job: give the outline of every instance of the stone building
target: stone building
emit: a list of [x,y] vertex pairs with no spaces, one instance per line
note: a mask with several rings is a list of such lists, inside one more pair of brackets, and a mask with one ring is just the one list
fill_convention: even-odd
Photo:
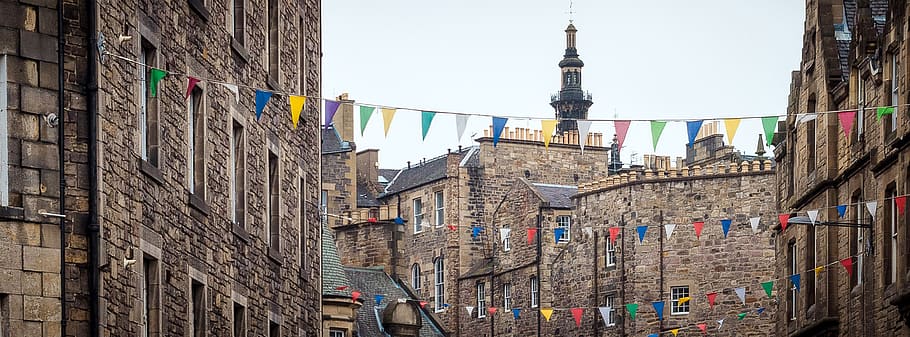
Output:
[[[320,334],[321,306],[318,194],[318,104],[308,104],[294,132],[287,105],[274,99],[257,121],[250,86],[278,92],[320,96],[320,4],[319,0],[262,2],[202,0],[149,2],[43,1],[0,1],[0,150],[0,336],[163,336],[167,335],[312,336]],[[169,71],[153,91],[152,76],[158,75],[144,65]],[[187,75],[203,79],[188,91]]]
[[[909,59],[906,31],[908,8],[905,1],[844,0],[840,1],[807,1],[804,40],[800,69],[793,72],[786,121],[780,125],[774,153],[778,168],[778,208],[799,220],[788,226],[776,238],[777,261],[776,276],[784,278],[800,273],[803,283],[800,292],[784,282],[775,289],[781,294],[777,316],[776,336],[910,336],[910,278],[908,266],[908,214],[899,214],[897,197],[910,192],[910,154],[908,150],[910,126],[907,110],[910,97],[907,79]],[[879,107],[895,107],[894,112],[877,118]],[[853,265],[851,274],[837,262],[845,259]],[[807,217],[811,210],[818,210],[815,226]],[[845,215],[839,215],[838,205],[844,205]],[[818,266],[824,267],[819,273],[811,272]],[[877,205],[869,207],[868,201],[876,201]]]
[[557,126],[557,132],[561,133],[579,129],[575,120],[588,118],[588,110],[593,103],[591,94],[583,90],[581,73],[584,63],[577,52],[576,37],[577,30],[571,22],[566,29],[566,47],[563,60],[558,63],[561,73],[561,89],[557,94],[551,95],[551,105],[554,109],[556,118],[559,122]]

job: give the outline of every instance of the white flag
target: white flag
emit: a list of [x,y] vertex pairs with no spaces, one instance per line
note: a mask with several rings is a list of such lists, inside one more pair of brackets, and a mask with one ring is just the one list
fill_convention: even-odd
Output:
[[472,306],[468,306],[464,307],[466,308],[469,314],[470,317],[472,315],[475,308]]
[[745,292],[745,288],[735,288],[735,291],[737,295],[741,300],[744,305],[746,300]]
[[717,330],[719,331],[723,325],[724,321],[724,319],[717,320],[718,324]]
[[813,226],[814,225],[815,225],[819,211],[820,210],[811,210],[807,211],[808,216]]
[[870,201],[866,203],[867,208],[871,216],[872,216],[874,219],[877,208],[877,201]]
[[605,324],[609,326],[610,323],[610,319],[609,319],[611,311],[612,311],[612,307],[599,307],[599,310],[601,314]]
[[673,232],[675,230],[676,224],[666,224],[665,227],[666,235],[668,241],[670,239]]
[[591,121],[581,120],[576,120],[579,133],[579,144],[581,148],[581,152],[583,153],[589,130],[592,123]]
[[458,135],[458,141],[460,142],[463,135],[465,131],[468,120],[470,116],[471,115],[465,115],[460,114],[456,115],[456,123]]
[[758,228],[761,217],[753,217],[751,218],[750,219],[750,224],[754,233],[758,233],[759,232],[759,228]]
[[224,83],[219,83],[223,86],[228,90],[232,92],[235,96],[235,102],[239,104],[239,90],[238,86],[234,84]]

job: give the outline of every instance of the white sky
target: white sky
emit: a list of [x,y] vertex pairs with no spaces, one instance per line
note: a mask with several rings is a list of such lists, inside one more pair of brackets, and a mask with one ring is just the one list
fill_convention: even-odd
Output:
[[[346,91],[357,102],[421,109],[512,116],[553,118],[555,112],[549,105],[550,95],[559,91],[559,63],[564,52],[569,0],[331,0],[323,2],[323,96],[332,98]],[[745,1],[741,0],[672,0],[626,1],[575,0],[578,53],[584,62],[582,87],[594,95],[588,118],[687,118],[698,119],[785,114],[791,71],[799,67],[804,17],[804,1],[790,0]],[[458,142],[454,116],[437,114],[426,140],[421,142],[420,112],[398,110],[387,138],[383,136],[382,117],[377,108],[362,138],[359,133],[359,117],[355,106],[356,142],[358,149],[379,148],[382,168],[401,168],[409,160],[413,162],[447,153],[445,149],[473,145],[472,134],[482,135],[491,122],[488,117],[472,117],[463,138]],[[633,121],[621,157],[627,164],[631,155],[653,153],[649,124]],[[687,140],[685,122],[668,123],[655,153],[683,157]],[[748,155],[754,152],[758,134],[762,132],[760,119],[742,121],[733,144]],[[595,122],[591,131],[607,133],[606,144],[615,132],[611,122]],[[539,121],[510,120],[507,127],[541,128]]]

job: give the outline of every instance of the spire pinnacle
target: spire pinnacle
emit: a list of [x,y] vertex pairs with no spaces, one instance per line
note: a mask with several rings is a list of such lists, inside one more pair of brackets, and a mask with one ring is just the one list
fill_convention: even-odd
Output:
[[569,21],[571,25],[574,21],[574,0],[570,0],[569,10],[567,13],[569,16]]

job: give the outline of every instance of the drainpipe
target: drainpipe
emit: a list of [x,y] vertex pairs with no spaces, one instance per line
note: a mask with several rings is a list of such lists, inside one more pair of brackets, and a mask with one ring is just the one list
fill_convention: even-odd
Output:
[[98,209],[98,199],[99,195],[97,146],[98,130],[97,122],[98,116],[98,77],[96,65],[98,61],[96,50],[97,40],[97,18],[98,14],[96,0],[87,0],[88,16],[88,30],[89,36],[87,73],[88,77],[87,88],[87,102],[89,134],[88,145],[88,171],[90,184],[88,201],[90,220],[88,231],[89,235],[89,282],[88,286],[89,318],[89,337],[100,337],[99,298],[100,271],[98,266],[99,258],[100,224],[100,215]]
[[[620,267],[621,271],[620,288],[620,296],[622,303],[626,303],[625,291],[627,284],[626,274],[625,263],[626,248],[624,244],[625,233],[624,233],[626,225],[625,221],[625,217],[624,213],[621,217],[620,226],[622,232],[619,238],[621,240],[620,247],[621,247],[620,254]],[[620,326],[620,335],[625,336],[626,334],[626,325],[624,321]]]
[[[664,301],[664,291],[665,287],[664,272],[665,267],[664,264],[663,251],[664,253],[664,235],[665,231],[659,229],[659,252],[658,250],[659,258],[659,265],[660,301]],[[659,331],[664,331],[664,320],[659,320]],[[659,223],[663,226],[664,222],[663,212],[661,209],[660,214],[660,219]],[[660,314],[663,315],[663,313]]]
[[67,326],[66,283],[66,229],[66,217],[65,213],[66,201],[66,183],[64,166],[65,144],[65,115],[66,117],[64,98],[65,91],[64,80],[64,73],[65,33],[63,13],[63,0],[57,0],[57,34],[58,92],[57,96],[58,112],[57,132],[58,150],[59,201],[59,207],[58,212],[59,216],[60,236],[60,290],[61,312],[61,336],[66,336]]
[[[541,299],[540,293],[541,285],[541,272],[540,268],[542,252],[542,247],[540,237],[542,229],[542,207],[538,206],[537,225],[537,240],[536,245],[537,263],[536,278],[538,293],[537,297],[538,303],[538,308],[540,307]],[[541,335],[541,315],[540,310],[537,310],[537,336],[540,337]]]
[[[594,275],[593,279],[594,283],[594,299],[593,303],[595,308],[600,307],[597,305],[599,298],[599,289],[598,280],[599,276],[598,271],[598,233],[595,229],[593,232],[594,248]],[[594,328],[595,336],[600,336],[600,324],[596,320],[596,311],[595,313],[595,324]]]

